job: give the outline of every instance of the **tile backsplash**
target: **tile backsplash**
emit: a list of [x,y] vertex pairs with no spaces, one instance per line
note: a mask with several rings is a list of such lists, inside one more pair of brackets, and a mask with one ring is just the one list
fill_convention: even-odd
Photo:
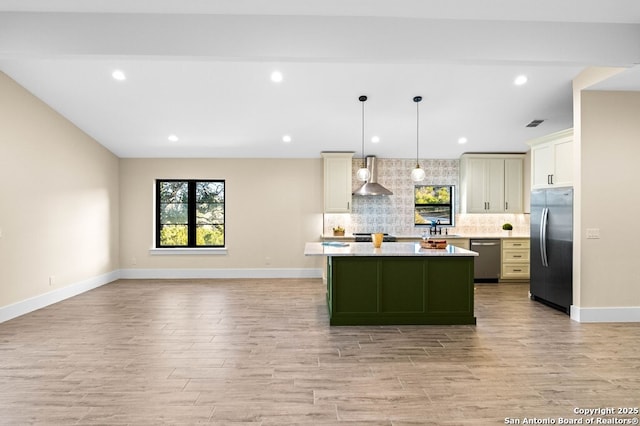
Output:
[[[343,226],[348,234],[356,232],[384,232],[394,235],[420,235],[425,227],[414,227],[414,184],[410,177],[411,170],[415,167],[415,160],[405,159],[387,159],[377,158],[378,182],[394,193],[390,196],[352,196],[352,214],[324,214],[324,234],[331,234],[334,226]],[[503,223],[508,222],[514,226],[514,235],[527,235],[529,231],[529,214],[464,214],[456,213],[455,226],[449,229],[449,233],[455,234],[480,235],[500,234]],[[426,179],[420,184],[455,185],[455,204],[457,209],[460,204],[459,185],[459,159],[432,159],[420,161],[420,166],[426,171]],[[353,159],[352,187],[357,188],[362,184],[355,178],[355,173],[362,165],[362,158]]]

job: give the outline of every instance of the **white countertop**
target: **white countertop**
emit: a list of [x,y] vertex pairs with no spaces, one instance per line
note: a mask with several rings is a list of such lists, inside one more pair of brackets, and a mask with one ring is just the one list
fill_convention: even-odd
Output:
[[371,242],[345,242],[346,246],[328,245],[318,242],[306,242],[304,254],[307,256],[428,256],[426,257],[445,256],[453,257],[460,256],[478,256],[478,253],[451,245],[449,245],[444,249],[425,249],[421,248],[419,243],[415,242],[383,242],[381,248],[374,248]]

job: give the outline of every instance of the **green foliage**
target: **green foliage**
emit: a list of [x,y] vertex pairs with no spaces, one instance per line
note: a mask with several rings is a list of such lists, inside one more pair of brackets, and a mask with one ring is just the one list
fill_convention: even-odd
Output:
[[196,203],[204,203],[219,204],[224,202],[224,182],[196,182]]
[[414,222],[416,224],[426,224],[427,222],[419,213],[416,209],[415,213]]
[[196,229],[196,246],[224,246],[224,234],[222,226],[210,226],[198,226]]
[[[186,225],[166,225],[162,227],[160,235],[160,246],[188,246],[188,231]],[[196,246],[224,246],[224,231],[223,226],[217,225],[213,226],[209,225],[199,226],[196,229]]]
[[160,237],[160,246],[188,246],[187,225],[166,225],[161,228]]
[[421,186],[415,186],[415,204],[450,204],[450,195],[448,187]]
[[502,225],[502,229],[505,230],[512,230],[513,228],[513,227],[510,223],[506,223]]
[[[201,246],[224,246],[224,222],[225,218],[224,201],[224,181],[160,181],[159,188],[160,239],[159,246],[176,247]],[[190,226],[195,226],[195,230],[188,231]],[[195,242],[190,240],[195,233]],[[195,223],[193,221],[195,214]]]

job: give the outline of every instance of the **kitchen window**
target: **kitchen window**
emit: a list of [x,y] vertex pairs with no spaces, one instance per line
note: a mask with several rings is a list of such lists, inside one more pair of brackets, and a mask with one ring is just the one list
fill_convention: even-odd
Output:
[[225,246],[225,180],[156,180],[156,248],[221,248]]
[[417,185],[414,189],[415,210],[414,219],[415,226],[424,225],[431,225],[433,221],[443,226],[454,226],[455,209],[454,202],[454,186],[430,185]]

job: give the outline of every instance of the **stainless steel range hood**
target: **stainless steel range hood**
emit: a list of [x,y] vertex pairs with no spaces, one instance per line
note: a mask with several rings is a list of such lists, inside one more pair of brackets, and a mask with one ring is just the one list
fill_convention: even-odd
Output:
[[366,168],[369,169],[370,175],[370,179],[353,192],[353,195],[368,196],[393,195],[393,193],[389,190],[384,187],[377,182],[377,173],[376,156],[366,156]]

